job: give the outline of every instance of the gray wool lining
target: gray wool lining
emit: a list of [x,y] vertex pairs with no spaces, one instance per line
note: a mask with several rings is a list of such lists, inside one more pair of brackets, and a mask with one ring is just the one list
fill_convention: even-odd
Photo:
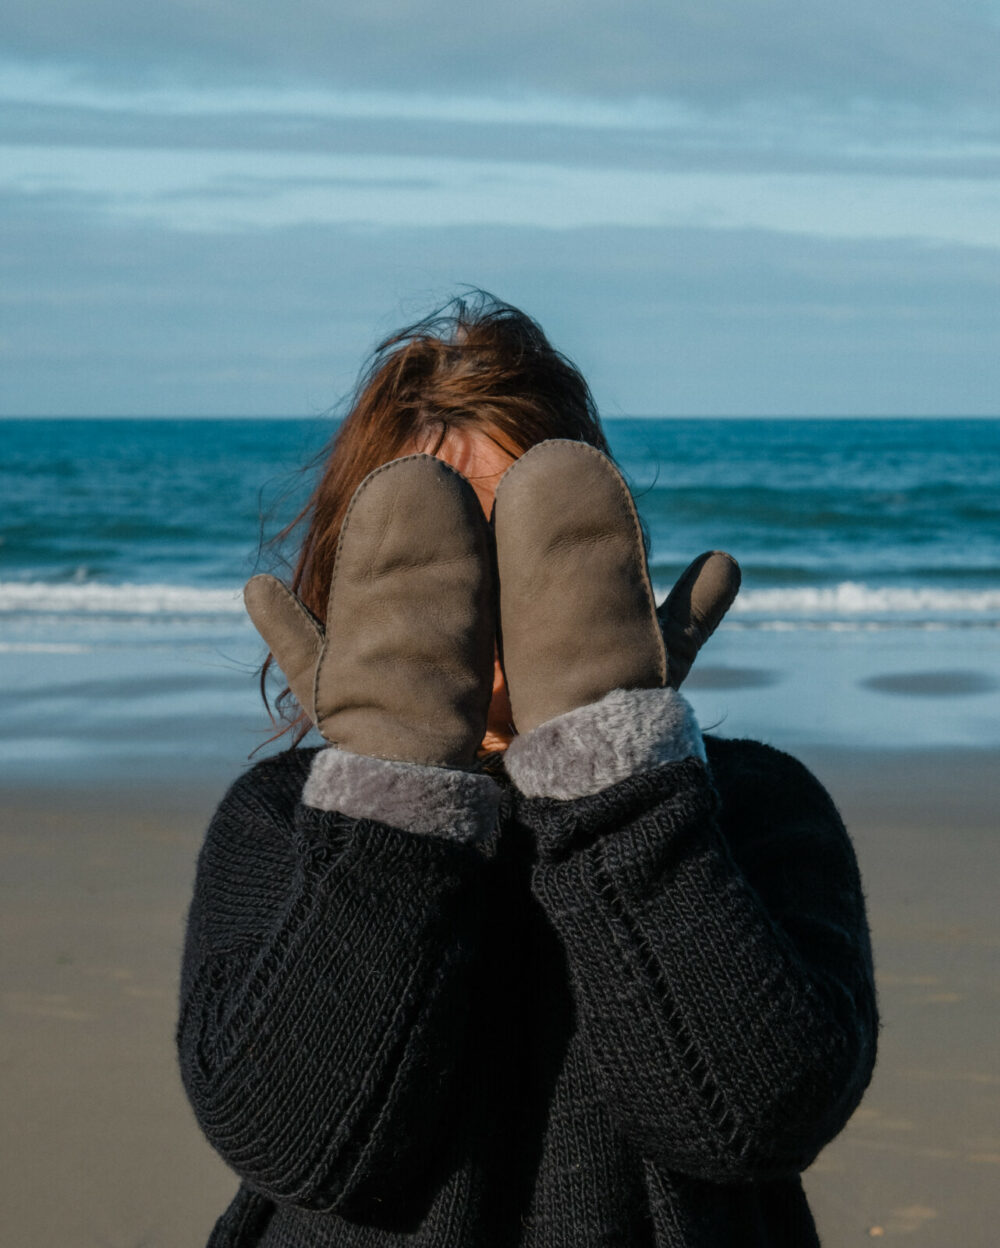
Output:
[[314,759],[301,798],[305,804],[321,810],[336,811],[349,817],[372,819],[406,831],[471,842],[485,838],[493,828],[501,790],[490,776],[454,769],[376,758],[352,753],[330,746],[320,751]]
[[558,716],[514,739],[505,755],[505,769],[524,796],[566,799],[592,795],[630,776],[664,763],[693,756],[706,761],[701,733],[691,707],[680,693],[670,688],[613,691],[600,700]]

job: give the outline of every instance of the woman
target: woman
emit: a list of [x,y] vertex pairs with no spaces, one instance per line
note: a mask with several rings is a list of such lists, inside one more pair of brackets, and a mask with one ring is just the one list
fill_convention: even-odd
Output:
[[724,555],[701,556],[656,616],[635,507],[609,458],[586,383],[523,313],[487,300],[430,319],[384,343],[363,381],[305,516],[309,523],[291,590],[264,576],[247,586],[247,606],[290,684],[298,739],[315,723],[328,745],[284,751],[244,773],[220,804],[202,849],[185,950],[178,1042],[184,1083],[204,1133],[243,1181],[210,1241],[213,1246],[564,1245],[812,1246],[818,1242],[798,1175],[848,1120],[872,1074],[878,1023],[863,898],[852,846],[828,794],[800,763],[757,742],[704,739],[677,686],[736,592],[736,566]]

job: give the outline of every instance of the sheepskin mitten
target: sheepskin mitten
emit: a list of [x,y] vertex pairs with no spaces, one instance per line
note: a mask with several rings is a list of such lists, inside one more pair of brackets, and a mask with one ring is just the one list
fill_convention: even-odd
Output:
[[469,771],[375,758],[329,747],[316,753],[302,795],[303,804],[322,810],[334,810],[355,819],[369,819],[407,831],[471,843],[487,840],[494,827],[502,789],[490,776]]
[[652,690],[681,685],[700,647],[722,619],[739,588],[739,565],[723,552],[706,552],[689,565],[659,612],[653,597],[639,517],[625,480],[610,459],[591,445],[563,440],[549,440],[532,447],[506,471],[497,488],[493,517],[499,583],[500,651],[516,730],[522,735],[559,716],[597,702],[615,690]]
[[414,455],[390,462],[368,475],[354,494],[340,533],[324,627],[292,592],[273,576],[255,576],[245,587],[246,608],[287,679],[292,692],[326,740],[353,754],[424,765],[471,767],[484,734],[494,672],[495,616],[490,532],[473,488],[456,470],[430,455]]
[[514,739],[505,754],[505,770],[523,796],[569,799],[593,795],[627,778],[666,763],[693,757],[705,762],[704,744],[693,712],[683,695],[670,688],[612,691],[599,700],[553,718]]

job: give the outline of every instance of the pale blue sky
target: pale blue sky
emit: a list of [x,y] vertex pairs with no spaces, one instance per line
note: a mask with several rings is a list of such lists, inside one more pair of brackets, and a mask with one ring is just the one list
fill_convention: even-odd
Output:
[[983,414],[1000,412],[1000,8],[978,0],[744,0],[671,3],[516,3],[489,11],[464,4],[375,0],[346,17],[321,2],[80,3],[17,0],[5,10],[6,41],[0,51],[0,309],[0,410],[9,414],[308,414],[328,407],[349,387],[364,354],[379,334],[421,314],[464,283],[481,285],[529,310],[588,374],[605,414]]

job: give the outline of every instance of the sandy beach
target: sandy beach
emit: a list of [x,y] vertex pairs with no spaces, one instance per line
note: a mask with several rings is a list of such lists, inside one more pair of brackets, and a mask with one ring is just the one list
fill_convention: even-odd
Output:
[[[223,782],[184,792],[161,783],[45,792],[28,786],[4,794],[1,842],[4,928],[2,946],[5,1241],[23,1248],[198,1248],[235,1187],[235,1179],[202,1140],[179,1086],[172,1044],[181,938],[197,849]],[[822,1154],[805,1178],[825,1246],[842,1248],[874,1238],[899,1239],[920,1247],[991,1248],[1000,1216],[1000,980],[996,885],[1000,872],[995,755],[983,751],[880,753],[825,749],[799,751],[835,795],[854,836],[869,898],[883,1020],[880,1060],[873,1086],[845,1133]]]

